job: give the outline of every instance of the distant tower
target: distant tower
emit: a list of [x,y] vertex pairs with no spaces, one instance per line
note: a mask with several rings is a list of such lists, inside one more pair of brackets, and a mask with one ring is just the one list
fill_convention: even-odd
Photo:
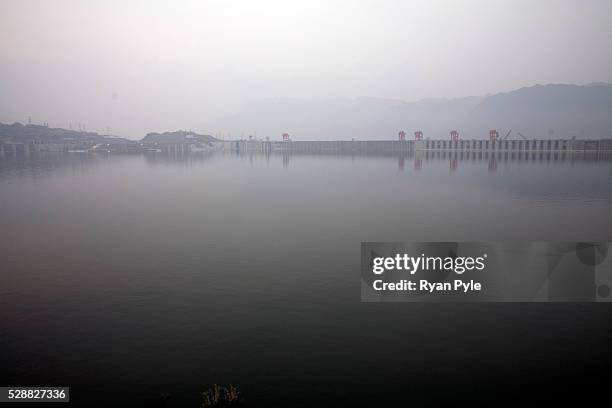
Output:
[[493,129],[489,131],[489,140],[493,141],[498,139],[499,138],[499,134],[497,130]]
[[282,136],[282,140],[285,141],[290,141],[290,137],[288,133],[283,133]]
[[28,116],[28,125],[31,125],[31,116]]
[[450,133],[450,137],[452,141],[456,141],[459,140],[459,132],[456,130],[451,130]]
[[419,130],[420,131],[416,131],[414,132],[415,138],[415,140],[423,140],[423,132]]
[[401,130],[398,134],[400,142],[401,141],[405,141],[406,139],[406,135],[405,131]]

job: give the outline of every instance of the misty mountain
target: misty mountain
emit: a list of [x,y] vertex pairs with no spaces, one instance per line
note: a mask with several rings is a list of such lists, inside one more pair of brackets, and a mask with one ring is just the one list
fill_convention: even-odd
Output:
[[142,140],[142,142],[147,143],[158,143],[162,144],[167,143],[183,143],[189,141],[210,142],[214,142],[219,140],[209,135],[204,135],[198,134],[194,132],[188,131],[176,131],[172,132],[156,133],[157,132],[148,133]]
[[487,127],[505,129],[514,129],[530,137],[557,137],[604,138],[612,137],[612,86],[608,84],[594,84],[583,86],[554,84],[556,85],[538,85],[506,93],[489,96],[468,115],[464,124],[470,130],[482,129]]
[[279,98],[256,101],[237,113],[206,124],[205,128],[222,130],[223,138],[241,138],[250,136],[278,138],[286,131],[295,139],[395,139],[399,130],[404,129],[411,137],[414,130],[422,130],[427,138],[446,138],[450,129],[457,129],[465,138],[488,138],[488,129],[497,129],[503,135],[512,128],[515,136],[518,131],[530,138],[564,137],[593,138],[612,137],[612,85],[598,83],[583,86],[556,84],[531,86],[513,91],[480,97],[470,97],[450,99],[429,99],[411,103],[399,100],[372,98],[309,100],[289,98]]
[[[60,128],[51,128],[47,126],[39,125],[25,125],[17,122],[12,124],[6,124],[0,123],[0,142],[7,143],[13,142],[20,143],[31,143],[35,142],[54,143],[60,144],[70,141],[96,143],[127,143],[134,143],[135,141],[115,136],[101,135],[95,132],[89,132],[69,130]],[[159,133],[152,132],[147,134],[141,141],[147,143],[183,143],[196,141],[201,142],[214,142],[219,140],[212,136],[198,134],[194,132],[179,130],[179,131]]]
[[41,141],[47,143],[62,143],[68,140],[84,142],[99,143],[105,142],[111,139],[116,143],[122,141],[128,143],[127,139],[102,135],[95,132],[76,131],[59,128],[51,128],[47,126],[31,124],[27,126],[17,122],[12,124],[6,124],[0,123],[0,142],[9,143],[7,142],[29,143],[37,141]]

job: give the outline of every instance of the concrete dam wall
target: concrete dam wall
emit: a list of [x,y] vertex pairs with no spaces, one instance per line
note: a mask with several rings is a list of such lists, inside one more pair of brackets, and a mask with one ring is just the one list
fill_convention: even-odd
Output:
[[305,153],[383,153],[421,151],[441,151],[492,152],[601,152],[612,151],[612,139],[578,139],[498,140],[467,139],[463,140],[415,140],[377,141],[289,141],[247,140],[224,142],[224,146],[232,150],[247,152],[282,152]]

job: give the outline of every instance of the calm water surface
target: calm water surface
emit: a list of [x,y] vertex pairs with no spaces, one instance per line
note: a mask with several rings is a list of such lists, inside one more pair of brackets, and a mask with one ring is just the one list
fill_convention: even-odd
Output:
[[[70,385],[73,402],[80,406],[108,405],[109,399],[139,406],[159,406],[159,394],[171,394],[168,406],[198,406],[199,393],[211,384],[236,384],[250,406],[432,405],[463,397],[486,400],[504,388],[505,395],[554,395],[568,390],[603,393],[604,379],[594,373],[610,366],[606,356],[612,341],[612,308],[605,304],[360,304],[360,241],[479,241],[529,240],[608,241],[612,239],[612,161],[566,157],[527,160],[453,159],[447,157],[253,156],[222,155],[178,157],[154,156],[94,156],[74,154],[0,158],[0,377],[2,385]],[[579,373],[593,389],[579,388],[572,379]]]

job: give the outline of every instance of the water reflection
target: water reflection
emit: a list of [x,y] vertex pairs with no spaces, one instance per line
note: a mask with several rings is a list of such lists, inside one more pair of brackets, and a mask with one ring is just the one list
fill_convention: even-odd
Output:
[[423,151],[396,153],[383,153],[353,154],[333,152],[312,154],[306,153],[239,152],[235,151],[200,152],[194,153],[175,151],[167,152],[148,152],[144,154],[124,155],[115,154],[67,153],[52,153],[6,154],[0,155],[0,178],[10,175],[35,177],[47,173],[69,168],[74,170],[79,169],[86,171],[89,167],[136,158],[143,160],[151,167],[168,165],[193,166],[216,160],[233,159],[247,160],[251,164],[263,160],[267,162],[281,160],[283,168],[289,168],[294,158],[305,157],[331,157],[359,159],[366,158],[388,159],[397,163],[397,169],[402,172],[411,167],[414,171],[425,170],[433,163],[447,162],[450,172],[457,172],[465,163],[487,163],[487,170],[491,173],[497,172],[500,164],[508,165],[527,164],[544,164],[548,163],[559,164],[582,162],[596,163],[612,163],[612,152],[474,152],[452,151]]
[[[442,308],[373,308],[359,303],[359,248],[362,241],[609,241],[612,237],[612,161],[603,155],[549,154],[472,154],[456,152],[424,152],[409,154],[216,154],[55,154],[7,155],[0,160],[0,253],[3,257],[0,319],[4,335],[0,355],[7,384],[44,384],[55,378],[56,382],[71,385],[90,401],[109,388],[142,406],[142,395],[201,391],[202,384],[240,377],[240,385],[249,390],[256,406],[292,405],[296,395],[308,395],[308,387],[317,381],[333,385],[338,378],[360,378],[345,391],[356,394],[378,377],[377,391],[389,386],[387,372],[413,366],[415,375],[394,377],[400,390],[431,368],[432,361],[453,361],[457,349],[446,345],[449,338],[477,354],[468,353],[471,364],[478,364],[483,377],[490,374],[492,361],[501,361],[500,367],[509,367],[538,341],[537,351],[526,356],[533,361],[550,343],[552,326],[555,340],[572,347],[577,329],[566,322],[582,322],[579,331],[598,330],[609,321],[609,312],[595,319],[596,309],[501,308],[497,305]],[[591,337],[589,348],[609,349],[609,339]],[[265,400],[270,383],[289,393]],[[311,401],[308,406],[324,405],[330,401]],[[499,340],[488,348],[483,338]],[[555,349],[549,361],[559,360]],[[303,369],[287,371],[287,364]],[[297,391],[294,384],[309,384]]]
[[[463,162],[485,162],[489,172],[496,172],[500,163],[509,164],[542,163],[607,162],[612,163],[612,152],[464,152],[442,151],[418,151],[416,152],[392,153],[347,154],[339,153],[319,153],[315,154],[283,152],[282,153],[234,152],[226,153],[226,155],[247,159],[251,163],[255,160],[264,158],[268,161],[280,157],[285,168],[289,167],[293,158],[311,156],[329,157],[334,156],[339,158],[348,157],[353,159],[362,158],[384,158],[397,161],[397,167],[400,172],[406,170],[406,164],[412,162],[412,169],[417,170],[426,169],[429,162],[447,161],[451,172],[457,171],[461,166]],[[186,157],[175,157],[174,160],[190,160]]]

